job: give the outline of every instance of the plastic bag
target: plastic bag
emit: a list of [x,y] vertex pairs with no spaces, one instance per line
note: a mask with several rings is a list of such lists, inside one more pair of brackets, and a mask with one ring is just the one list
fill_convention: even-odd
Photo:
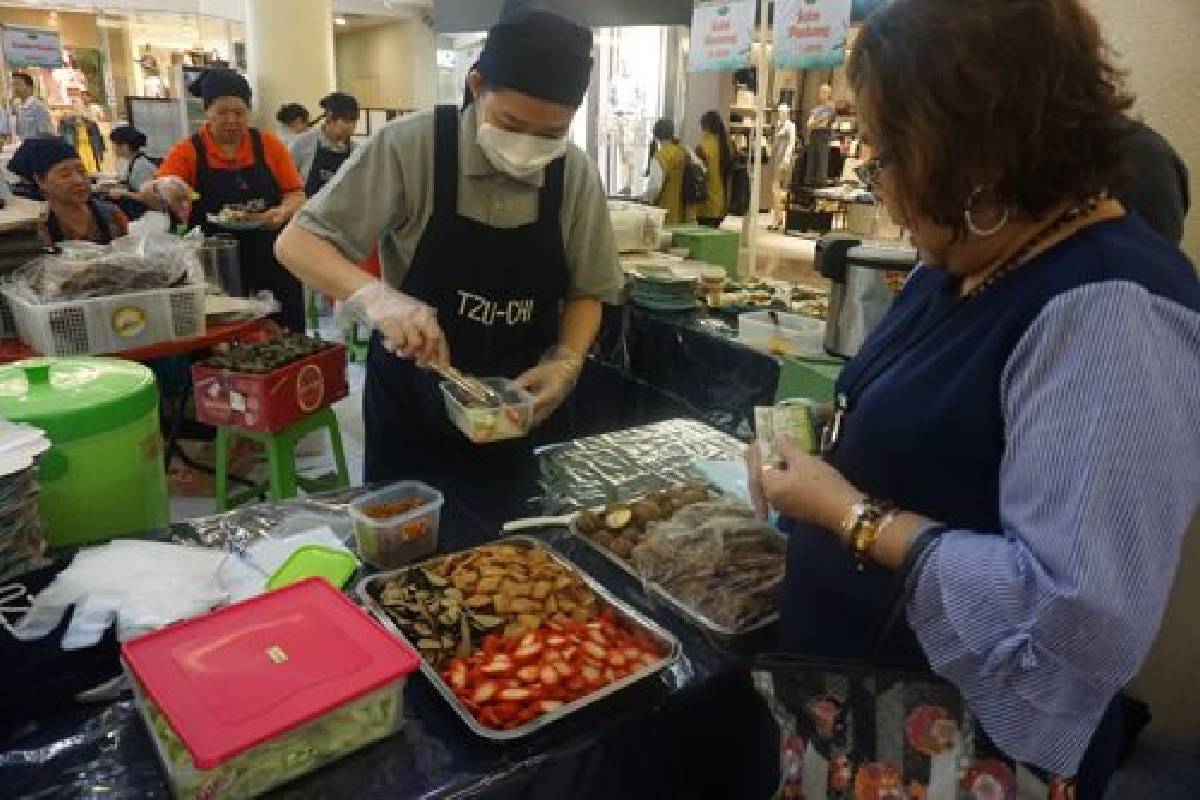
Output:
[[11,288],[33,303],[65,302],[203,282],[203,273],[197,253],[196,235],[178,237],[163,233],[124,236],[105,246],[86,242],[64,242],[57,253],[36,258],[14,271]]
[[732,633],[742,631],[773,616],[778,610],[786,562],[786,539],[773,527],[756,519],[752,511],[740,503],[722,500],[687,506],[665,522],[652,523],[648,528],[646,539],[632,550],[630,562],[637,574],[664,591],[681,604],[696,611],[716,626]]

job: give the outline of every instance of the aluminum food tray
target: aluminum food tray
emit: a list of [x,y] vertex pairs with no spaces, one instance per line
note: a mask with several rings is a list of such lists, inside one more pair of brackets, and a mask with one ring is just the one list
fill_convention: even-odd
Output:
[[[483,725],[475,718],[444,680],[441,675],[425,658],[421,657],[421,670],[467,727],[478,736],[494,741],[510,741],[526,737],[634,684],[659,674],[677,661],[682,651],[681,643],[669,632],[639,612],[618,599],[585,571],[541,541],[528,536],[509,536],[491,544],[521,544],[546,551],[560,564],[579,577],[605,605],[611,607],[620,619],[632,627],[651,636],[667,653],[661,660],[573,702],[564,705],[520,727],[509,730],[496,730]],[[410,641],[376,600],[371,588],[381,583],[450,556],[473,552],[482,548],[476,547],[450,554],[445,554],[401,568],[368,576],[359,582],[355,591],[364,607],[388,629],[417,652],[414,642]]]
[[[598,553],[639,583],[650,593],[661,599],[693,624],[709,632],[727,639],[732,639],[753,634],[775,623],[780,617],[780,612],[777,610],[739,629],[731,629],[716,622],[700,611],[688,605],[655,582],[646,580],[636,573],[631,565],[586,535],[578,531],[574,519],[568,527],[570,534]],[[601,513],[604,507],[596,507],[590,510]],[[782,532],[778,532],[779,537],[786,541],[786,537]],[[642,498],[638,497],[627,502],[633,503]]]

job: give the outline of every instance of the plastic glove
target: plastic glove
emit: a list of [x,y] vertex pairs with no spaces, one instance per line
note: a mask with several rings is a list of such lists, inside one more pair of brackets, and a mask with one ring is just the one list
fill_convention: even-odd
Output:
[[550,350],[539,364],[519,376],[514,382],[516,386],[531,393],[535,399],[533,421],[535,425],[542,423],[561,406],[576,385],[584,363],[584,357],[560,345]]
[[378,280],[374,280],[357,289],[345,302],[345,312],[364,324],[381,333],[386,348],[399,356],[415,360],[420,364],[449,364],[449,353],[443,332],[438,324],[435,310],[423,302],[390,287]]
[[117,540],[101,546],[80,551],[69,566],[44,590],[31,600],[31,609],[13,628],[13,635],[24,642],[41,638],[54,631],[70,606],[76,608],[62,642],[64,651],[96,645],[111,625],[116,621],[118,638],[124,641],[174,622],[203,613],[226,602],[228,596],[217,584],[217,571],[226,554],[218,550],[135,540]]
[[151,184],[154,194],[163,200],[171,211],[179,218],[185,220],[190,218],[192,200],[195,194],[194,189],[178,176],[168,176],[155,179]]

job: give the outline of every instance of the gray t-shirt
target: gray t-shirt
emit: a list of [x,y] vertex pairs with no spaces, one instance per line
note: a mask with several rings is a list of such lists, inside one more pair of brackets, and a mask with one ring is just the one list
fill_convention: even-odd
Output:
[[128,175],[128,185],[130,190],[136,192],[141,190],[146,183],[154,178],[158,167],[145,154],[137,154],[131,162]]
[[[391,286],[401,286],[433,210],[434,113],[428,110],[394,120],[353,153],[338,173],[297,215],[298,224],[335,245],[350,261],[361,262],[378,239],[384,278]],[[571,144],[567,149],[561,219],[565,254],[570,275],[569,298],[592,297],[616,302],[623,280],[616,255],[606,198],[596,167],[583,152]],[[475,110],[472,106],[463,112],[460,124],[458,214],[496,228],[513,228],[536,221],[543,173],[521,180],[497,171],[477,144]],[[478,269],[489,269],[488,253],[478,253]]]
[[340,153],[347,153],[353,150],[355,146],[354,141],[340,142],[335,142],[327,137],[324,132],[322,126],[317,126],[295,137],[289,145],[293,159],[303,180],[307,183],[318,149],[322,148]]

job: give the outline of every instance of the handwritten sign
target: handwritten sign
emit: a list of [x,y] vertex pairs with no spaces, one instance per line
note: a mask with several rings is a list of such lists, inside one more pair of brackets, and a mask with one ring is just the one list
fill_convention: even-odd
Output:
[[704,2],[696,5],[693,14],[689,62],[689,70],[693,72],[708,71],[738,70],[749,66],[755,19],[756,0],[735,0],[731,2]]
[[61,42],[59,32],[49,29],[14,26],[5,25],[3,29],[3,51],[5,60],[9,68],[58,68],[64,65]]
[[774,63],[777,68],[798,69],[831,68],[844,64],[851,12],[852,0],[776,0]]

